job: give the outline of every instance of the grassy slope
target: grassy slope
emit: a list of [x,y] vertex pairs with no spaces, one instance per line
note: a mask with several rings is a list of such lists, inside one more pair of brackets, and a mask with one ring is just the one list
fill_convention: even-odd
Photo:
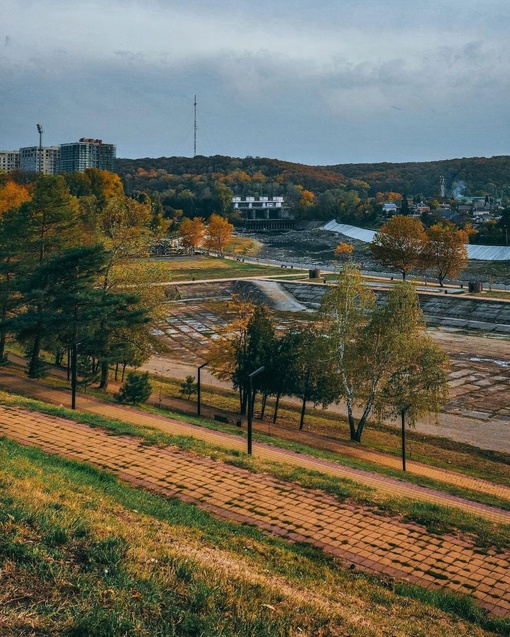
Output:
[[422,635],[427,637],[508,634],[509,622],[488,619],[467,600],[389,582],[382,584],[372,578],[340,568],[337,562],[313,549],[266,537],[251,527],[218,522],[193,506],[155,496],[123,485],[109,475],[78,463],[65,461],[4,440],[0,442],[0,552],[2,575],[0,594],[0,634],[13,636],[51,634],[102,637],[124,635],[282,636],[298,635],[370,637]]

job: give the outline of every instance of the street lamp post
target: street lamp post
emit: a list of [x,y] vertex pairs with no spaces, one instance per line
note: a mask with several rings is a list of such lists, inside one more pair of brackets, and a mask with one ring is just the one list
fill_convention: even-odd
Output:
[[248,405],[247,435],[247,452],[250,456],[252,453],[252,426],[254,405],[253,404],[253,378],[263,371],[266,367],[262,366],[250,374],[249,375],[249,382]]
[[405,473],[406,469],[406,449],[405,426],[405,414],[411,406],[410,402],[401,409],[401,420],[402,442],[402,469]]
[[201,414],[201,369],[208,365],[208,361],[206,361],[206,362],[199,366],[198,365],[197,372],[197,415],[200,416]]

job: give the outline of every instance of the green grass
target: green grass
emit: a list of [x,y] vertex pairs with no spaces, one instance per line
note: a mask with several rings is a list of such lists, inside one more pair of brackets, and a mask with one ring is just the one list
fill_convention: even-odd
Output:
[[[353,481],[280,463],[275,463],[255,458],[237,450],[230,450],[212,445],[190,436],[174,436],[150,427],[135,425],[93,414],[82,413],[24,398],[14,397],[0,393],[0,403],[13,404],[26,408],[73,420],[94,427],[102,427],[117,435],[130,435],[142,438],[146,444],[162,446],[173,445],[258,473],[266,473],[306,488],[318,488],[334,496],[341,502],[350,499],[360,504],[374,506],[376,510],[392,515],[398,515],[422,525],[430,532],[441,534],[456,532],[471,534],[477,546],[504,549],[510,548],[510,527],[493,523],[457,509],[403,499],[389,498]],[[341,464],[364,470],[373,470],[373,466],[368,463],[343,458]],[[309,455],[310,448],[294,443],[282,441],[278,446]],[[433,487],[446,487],[441,483],[406,474],[411,481]],[[463,497],[473,496],[472,500],[481,494],[463,489],[451,489]],[[336,455],[325,452],[314,454],[330,460],[338,460]],[[386,470],[385,474],[395,477],[402,476],[398,471]],[[239,428],[223,427],[223,431],[228,430],[239,435]],[[510,504],[495,498],[486,498],[481,497],[500,504]],[[255,439],[260,441],[269,440],[266,436],[256,435]],[[193,421],[202,422],[197,418],[189,418]]]
[[270,276],[276,273],[280,270],[272,266],[234,260],[203,256],[198,256],[188,259],[169,259],[161,261],[162,266],[168,268],[169,276],[169,281],[173,282],[199,280],[246,277],[253,276]]
[[492,634],[509,635],[510,622],[487,616],[469,598],[372,577],[341,568],[336,560],[311,547],[266,536],[253,527],[218,521],[196,507],[126,486],[109,474],[84,464],[49,456],[36,449],[28,449],[6,440],[0,440],[0,566],[2,570],[2,635],[56,634],[65,636],[96,637],[179,635],[274,637],[300,635],[370,637],[384,634],[473,637]]

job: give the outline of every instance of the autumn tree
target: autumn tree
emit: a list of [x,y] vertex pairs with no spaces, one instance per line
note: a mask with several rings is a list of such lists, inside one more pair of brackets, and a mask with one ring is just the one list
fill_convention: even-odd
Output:
[[467,231],[459,228],[450,222],[441,222],[433,225],[426,230],[427,241],[424,246],[423,257],[425,266],[433,271],[442,288],[445,277],[450,277],[455,278],[464,268],[467,262],[468,257],[466,245],[469,240],[469,235]]
[[407,274],[414,269],[419,268],[422,264],[424,247],[427,240],[427,236],[421,221],[408,217],[397,215],[384,224],[375,235],[370,246],[373,256],[385,266],[389,266],[399,271],[402,275],[404,281]]
[[179,227],[179,233],[180,241],[183,247],[190,252],[197,249],[203,244],[206,231],[206,227],[203,218],[199,217],[190,218],[186,216],[182,221]]
[[207,226],[206,237],[206,244],[208,248],[216,250],[221,254],[223,254],[224,249],[231,237],[234,227],[227,219],[216,214],[212,214],[209,219]]
[[[248,401],[249,383],[249,374],[269,362],[271,349],[274,341],[274,324],[267,307],[263,305],[256,305],[235,297],[231,307],[236,316],[234,320],[226,326],[218,338],[212,343],[208,355],[209,365],[214,375],[221,380],[229,380],[235,389],[239,391],[240,405],[240,413],[245,415]],[[257,376],[257,381],[254,387],[255,391],[264,385],[264,374]]]
[[395,416],[405,405],[411,404],[408,415],[411,424],[424,413],[437,412],[447,398],[448,357],[432,341],[425,331],[425,321],[413,286],[405,282],[399,283],[392,288],[384,304],[377,306],[375,294],[363,285],[360,271],[352,265],[346,265],[339,277],[337,285],[326,293],[321,304],[321,317],[335,358],[340,381],[340,393],[346,404],[351,439],[360,442],[369,417],[374,412],[381,417]]
[[353,252],[353,248],[352,244],[344,243],[346,242],[340,242],[335,249],[334,256],[342,260],[346,260],[350,258]]
[[96,348],[99,353],[101,371],[100,388],[106,388],[108,384],[109,366],[113,364],[141,364],[149,355],[151,350],[150,323],[162,309],[164,298],[163,288],[156,284],[168,278],[163,266],[147,259],[152,238],[151,229],[152,212],[150,203],[142,203],[127,197],[112,197],[97,216],[95,237],[106,249],[108,258],[98,283],[102,290],[105,309],[103,320],[103,331]]
[[0,188],[0,216],[10,209],[19,207],[21,204],[30,200],[30,194],[27,186],[18,184],[8,179]]

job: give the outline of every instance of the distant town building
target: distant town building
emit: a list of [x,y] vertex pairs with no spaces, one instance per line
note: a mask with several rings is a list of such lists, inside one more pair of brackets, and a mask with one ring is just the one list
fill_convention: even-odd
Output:
[[102,170],[107,170],[113,172],[115,168],[116,150],[115,145],[103,143],[100,139],[81,138],[78,142],[61,144],[60,150],[59,172],[82,172],[88,168],[96,168]]
[[244,224],[247,229],[270,229],[291,228],[294,224],[294,220],[288,209],[285,205],[284,198],[280,196],[272,197],[262,196],[258,197],[250,196],[245,197],[235,196],[231,199],[234,210],[238,210],[244,220]]
[[19,150],[14,150],[10,151],[0,151],[0,172],[10,172],[19,169],[20,158],[20,154]]
[[382,207],[382,212],[388,215],[389,214],[396,214],[398,210],[396,204],[394,203],[384,203]]
[[19,169],[22,171],[46,174],[54,174],[58,171],[59,153],[59,146],[46,147],[32,146],[28,147],[20,148],[19,153]]

